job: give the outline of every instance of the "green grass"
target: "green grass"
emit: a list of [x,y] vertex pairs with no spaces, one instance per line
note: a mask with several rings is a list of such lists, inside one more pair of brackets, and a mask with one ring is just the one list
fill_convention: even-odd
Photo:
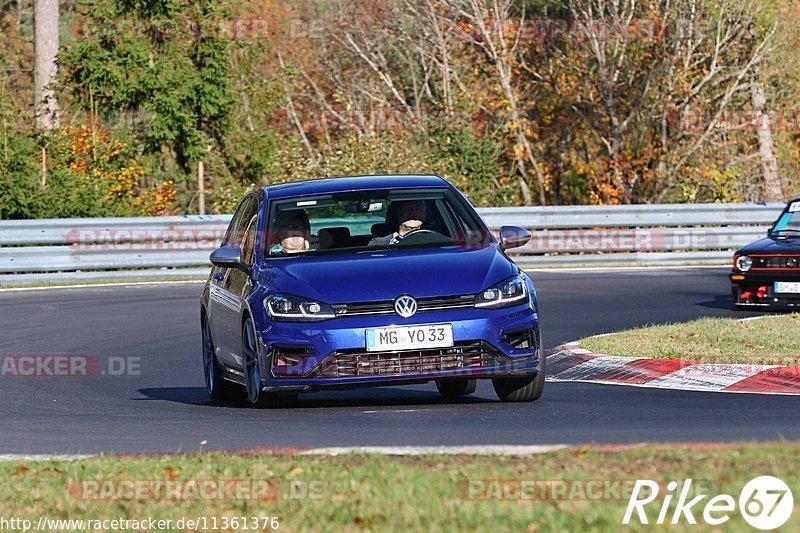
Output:
[[800,314],[767,316],[762,319],[746,321],[720,318],[704,318],[686,323],[651,326],[623,331],[619,333],[605,336],[587,338],[580,341],[582,347],[593,352],[612,355],[659,358],[673,358],[708,363],[770,364],[796,366],[800,364]]
[[[663,488],[671,480],[697,479],[710,497],[723,492],[737,497],[746,482],[759,475],[775,475],[794,488],[800,487],[800,445],[769,443],[714,447],[645,447],[607,453],[587,448],[527,457],[481,456],[441,456],[391,457],[376,455],[311,456],[256,454],[244,455],[218,453],[133,457],[106,456],[71,462],[0,462],[0,517],[19,517],[37,520],[39,515],[76,519],[147,518],[176,520],[181,517],[277,516],[283,531],[620,531],[627,498],[596,500],[579,499],[521,500],[517,498],[482,500],[469,497],[469,484],[486,480],[544,481],[579,480],[619,481],[631,485],[638,478],[655,479]],[[249,500],[215,499],[84,499],[76,488],[93,481],[116,483],[133,480],[218,480],[222,479],[273,480],[282,486],[319,482],[323,488],[314,498]],[[745,530],[746,524],[736,510],[724,529]],[[784,530],[800,530],[800,514],[796,511]],[[655,520],[661,504],[661,499],[647,508],[651,522]],[[632,525],[629,530],[650,531],[651,525]],[[705,530],[683,524],[677,530]],[[695,515],[702,521],[702,507]]]

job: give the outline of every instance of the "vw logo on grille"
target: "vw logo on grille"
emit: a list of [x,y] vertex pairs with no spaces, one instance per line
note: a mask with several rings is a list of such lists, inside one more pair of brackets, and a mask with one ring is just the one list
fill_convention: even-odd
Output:
[[402,295],[395,300],[394,305],[395,312],[401,317],[408,318],[414,315],[417,311],[418,306],[416,300],[412,296],[406,295]]

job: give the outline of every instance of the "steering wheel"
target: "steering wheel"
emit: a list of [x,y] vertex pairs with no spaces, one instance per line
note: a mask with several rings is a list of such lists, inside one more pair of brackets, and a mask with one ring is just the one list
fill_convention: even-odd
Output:
[[418,229],[406,234],[399,242],[400,245],[410,245],[446,243],[450,243],[451,239],[440,233],[429,229]]

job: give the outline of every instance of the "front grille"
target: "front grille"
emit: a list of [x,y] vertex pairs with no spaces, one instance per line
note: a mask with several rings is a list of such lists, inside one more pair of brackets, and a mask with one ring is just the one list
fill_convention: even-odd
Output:
[[[386,300],[384,301],[334,304],[332,306],[336,317],[345,316],[386,315],[391,314],[395,314],[394,305],[394,300]],[[442,310],[462,309],[474,307],[475,294],[469,294],[467,295],[449,296],[417,299],[418,308],[416,312],[424,312]]]
[[501,364],[503,358],[495,349],[485,342],[460,342],[449,348],[370,353],[359,351],[336,352],[330,356],[320,365],[319,371],[320,377],[348,377],[381,375],[388,376],[431,373],[450,370],[478,369]]
[[788,269],[800,271],[800,255],[783,255],[779,256],[765,256],[761,257],[757,256],[751,256],[753,263],[753,269]]

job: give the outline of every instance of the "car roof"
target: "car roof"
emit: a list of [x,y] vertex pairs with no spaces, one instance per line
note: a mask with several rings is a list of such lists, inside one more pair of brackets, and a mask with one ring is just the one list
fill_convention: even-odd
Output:
[[262,187],[270,199],[277,199],[310,195],[335,193],[362,190],[441,187],[450,185],[447,181],[437,175],[368,175],[364,176],[355,176],[313,179],[305,181],[287,183]]

